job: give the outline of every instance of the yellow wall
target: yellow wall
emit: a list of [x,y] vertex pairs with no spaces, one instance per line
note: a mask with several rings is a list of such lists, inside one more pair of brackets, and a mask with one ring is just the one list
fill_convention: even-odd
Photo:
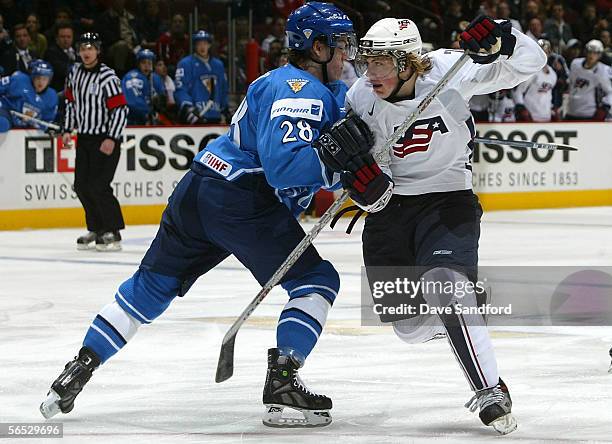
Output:
[[[520,192],[514,193],[484,193],[479,196],[483,207],[485,211],[502,210],[573,207],[586,206],[612,206],[612,190],[581,190],[577,191]],[[82,208],[56,208],[52,209],[10,210],[0,210],[0,230],[11,230],[29,228],[73,227],[85,227],[84,214]],[[122,209],[126,225],[151,224],[159,224],[164,205],[124,205]]]

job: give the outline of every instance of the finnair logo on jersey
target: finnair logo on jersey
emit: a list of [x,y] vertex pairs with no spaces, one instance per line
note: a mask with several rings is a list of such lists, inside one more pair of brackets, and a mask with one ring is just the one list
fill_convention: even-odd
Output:
[[305,79],[297,78],[293,78],[295,79],[290,79],[286,80],[287,83],[291,89],[294,93],[297,93],[302,90],[302,89],[309,81]]
[[323,103],[322,100],[316,99],[308,99],[302,98],[292,99],[288,98],[275,101],[272,105],[270,119],[271,120],[279,116],[285,116],[320,121],[322,120]]
[[210,152],[206,152],[200,160],[203,164],[209,168],[225,177],[228,176],[232,169],[232,165],[215,155]]

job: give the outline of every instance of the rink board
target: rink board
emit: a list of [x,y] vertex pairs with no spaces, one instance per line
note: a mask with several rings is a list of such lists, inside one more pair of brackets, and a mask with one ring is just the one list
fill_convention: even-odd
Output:
[[[609,123],[572,123],[547,124],[478,124],[479,137],[563,143],[579,147],[579,152],[527,150],[491,145],[477,144],[472,156],[474,189],[479,195],[485,210],[520,209],[612,205],[612,134]],[[84,226],[84,214],[76,195],[71,189],[74,167],[74,150],[62,146],[61,140],[52,138],[36,130],[14,130],[0,136],[0,229]],[[112,187],[121,203],[127,225],[157,223],[168,198],[177,182],[183,176],[196,152],[210,141],[227,130],[223,125],[198,127],[136,127],[126,129],[123,139],[121,157]],[[413,155],[427,155],[427,151]]]

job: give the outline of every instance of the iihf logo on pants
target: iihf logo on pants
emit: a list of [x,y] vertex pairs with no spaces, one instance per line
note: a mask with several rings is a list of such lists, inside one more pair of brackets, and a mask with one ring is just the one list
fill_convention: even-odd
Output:
[[[422,152],[428,150],[433,134],[438,131],[443,134],[449,132],[441,116],[435,116],[430,118],[420,119],[414,122],[406,132],[393,146],[394,155],[402,159],[409,154],[416,152]],[[394,127],[394,131],[398,130],[396,129],[400,126]]]
[[[61,137],[53,138],[46,136],[25,137],[25,173],[52,173],[56,171],[61,173],[74,172],[75,164],[75,152],[74,148],[64,146]],[[57,165],[55,165],[55,159],[57,159]]]

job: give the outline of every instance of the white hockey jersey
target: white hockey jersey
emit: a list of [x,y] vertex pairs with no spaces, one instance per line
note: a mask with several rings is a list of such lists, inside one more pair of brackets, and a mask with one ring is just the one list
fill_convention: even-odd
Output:
[[609,76],[609,67],[601,62],[598,62],[592,69],[585,69],[584,64],[585,58],[577,58],[572,61],[570,68],[569,83],[569,92],[568,115],[587,118],[593,117],[598,107],[597,100],[597,89],[600,88],[603,94],[602,103],[608,106],[612,106],[612,88]]
[[[546,64],[546,55],[534,40],[513,29],[512,33],[517,39],[513,54],[510,59],[502,55],[494,64],[481,65],[468,61],[411,127],[395,144],[387,159],[380,162],[380,166],[395,182],[394,194],[410,195],[471,189],[472,183],[470,143],[475,131],[468,104],[471,97],[513,87],[526,80]],[[391,103],[381,99],[374,93],[366,77],[360,78],[347,93],[347,105],[367,123],[375,136],[374,152],[379,151],[395,130],[414,112],[421,101],[457,60],[463,51],[440,49],[427,54],[433,62],[433,69],[416,80],[414,98]]]
[[534,122],[550,122],[552,113],[552,91],[557,81],[557,74],[550,66],[546,65],[542,70],[537,73],[530,79],[517,86],[513,93],[514,103],[524,105],[531,115]]

